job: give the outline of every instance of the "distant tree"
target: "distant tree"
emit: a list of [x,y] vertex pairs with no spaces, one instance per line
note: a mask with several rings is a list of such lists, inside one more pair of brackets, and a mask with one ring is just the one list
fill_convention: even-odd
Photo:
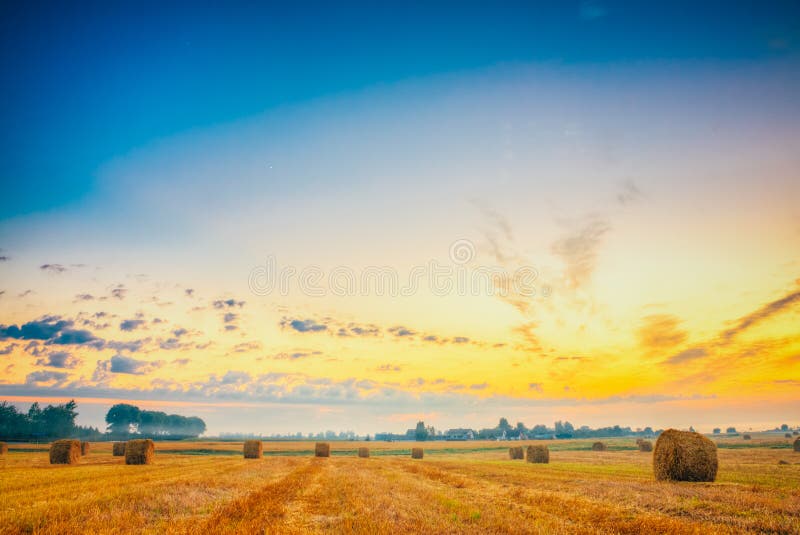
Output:
[[425,441],[428,437],[428,432],[423,421],[419,421],[416,426],[414,436],[415,436],[415,440],[420,441]]
[[713,430],[713,434],[719,434],[721,433],[721,429],[719,428],[714,428]]
[[730,434],[734,434],[738,432],[737,431],[735,427],[729,427],[726,429],[726,433]]
[[507,419],[503,417],[501,417],[498,424],[497,428],[501,433],[505,431],[506,432],[511,430],[512,428]]
[[138,407],[128,404],[116,404],[109,409],[106,415],[105,420],[111,433],[118,434],[129,434],[138,430],[138,426],[141,419],[141,412]]
[[789,428],[788,424],[782,424],[780,428],[782,432],[783,431],[788,431],[789,429]]

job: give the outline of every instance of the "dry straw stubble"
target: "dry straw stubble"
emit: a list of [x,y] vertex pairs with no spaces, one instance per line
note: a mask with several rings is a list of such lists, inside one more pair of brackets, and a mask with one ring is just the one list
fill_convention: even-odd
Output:
[[152,463],[154,456],[154,442],[150,439],[136,439],[127,441],[125,448],[125,464],[130,465],[143,465]]
[[670,429],[663,432],[656,441],[653,458],[654,473],[657,480],[685,481],[696,482],[711,482],[715,480],[718,468],[717,447],[713,442],[701,434],[694,432]]
[[50,464],[77,464],[81,455],[81,448],[80,441],[69,439],[58,440],[51,443],[49,453]]

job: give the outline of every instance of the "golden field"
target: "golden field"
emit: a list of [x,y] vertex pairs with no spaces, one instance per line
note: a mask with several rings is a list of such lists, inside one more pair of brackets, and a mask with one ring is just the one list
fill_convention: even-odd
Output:
[[[787,447],[790,440],[756,436],[747,443],[736,437],[718,439],[720,467],[716,483],[657,483],[652,476],[651,454],[636,451],[633,439],[608,439],[609,452],[590,452],[591,441],[550,441],[551,463],[543,466],[508,460],[508,447],[519,443],[487,442],[424,442],[425,459],[410,459],[412,443],[332,442],[332,458],[312,458],[313,442],[264,442],[264,459],[243,460],[241,442],[157,442],[155,463],[147,466],[126,466],[120,457],[111,457],[111,443],[92,443],[91,452],[76,466],[49,466],[45,445],[12,444],[10,453],[0,457],[0,533],[308,533],[800,533],[800,455]],[[356,456],[358,446],[369,446],[373,456],[365,460]]]

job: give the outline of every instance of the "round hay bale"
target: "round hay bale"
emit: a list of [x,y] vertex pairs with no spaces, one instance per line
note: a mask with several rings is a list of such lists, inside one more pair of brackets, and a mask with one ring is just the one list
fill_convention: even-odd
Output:
[[412,448],[412,450],[411,455],[412,459],[423,459],[424,453],[423,448],[414,447],[416,448]]
[[525,458],[523,446],[518,446],[509,448],[509,458],[513,460],[523,459]]
[[742,436],[743,440],[750,440],[752,439],[751,435],[747,434],[745,434]]
[[653,447],[652,442],[643,440],[638,444],[639,448],[639,452],[651,452],[653,451]]
[[358,457],[361,458],[369,458],[370,456],[370,451],[368,447],[359,447],[358,450]]
[[592,445],[592,451],[606,451],[607,447],[605,443],[601,442],[594,442]]
[[653,458],[654,473],[657,480],[685,481],[698,482],[714,482],[718,467],[717,448],[715,443],[698,433],[668,429],[662,433],[656,441]]
[[330,457],[330,443],[321,443],[319,442],[315,444],[315,457]]
[[799,436],[793,443],[793,451],[796,452],[800,452],[800,438]]
[[115,456],[123,456],[125,455],[125,451],[126,443],[124,442],[115,442],[112,446],[112,455]]
[[528,463],[549,464],[549,448],[545,445],[532,445],[527,447],[527,453],[526,460]]
[[783,460],[779,460],[778,463],[778,465],[788,465],[791,464],[787,461]]
[[636,444],[637,446],[643,442],[644,440],[641,438],[637,438],[636,440]]
[[90,452],[90,443],[87,441],[82,441],[81,444],[81,455],[84,456],[88,455]]
[[150,439],[134,439],[127,442],[125,446],[125,465],[140,465],[151,464],[154,457],[154,442]]
[[3,455],[7,453],[8,451],[8,447],[7,443],[3,442],[0,442],[0,455]]
[[261,440],[245,440],[243,446],[243,453],[245,459],[260,459],[263,455],[263,444]]
[[81,450],[80,441],[71,439],[66,439],[62,440],[58,440],[51,443],[49,453],[50,464],[77,464],[81,455]]

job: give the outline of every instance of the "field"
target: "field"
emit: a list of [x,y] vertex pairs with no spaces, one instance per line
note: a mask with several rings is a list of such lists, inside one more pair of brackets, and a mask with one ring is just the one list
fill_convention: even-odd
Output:
[[[651,454],[637,452],[632,439],[608,440],[609,452],[590,452],[591,441],[550,441],[550,465],[536,465],[507,459],[508,442],[425,443],[425,459],[413,461],[409,456],[411,443],[332,442],[332,458],[312,458],[313,442],[264,442],[264,459],[244,460],[238,442],[157,442],[155,465],[126,466],[120,457],[112,457],[110,443],[93,443],[91,453],[76,466],[49,466],[45,446],[13,444],[9,453],[0,457],[0,533],[263,533],[787,533],[800,533],[800,454],[789,449],[789,440],[754,436],[752,441],[730,438],[719,439],[720,470],[715,484],[655,482],[652,475]],[[354,455],[358,446],[370,446],[372,458],[362,460]]]

